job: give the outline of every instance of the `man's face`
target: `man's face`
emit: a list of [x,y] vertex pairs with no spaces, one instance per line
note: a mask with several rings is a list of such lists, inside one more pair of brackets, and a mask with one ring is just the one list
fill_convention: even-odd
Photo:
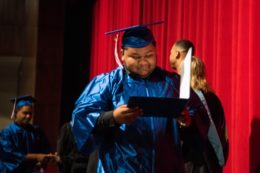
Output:
[[184,58],[185,60],[186,52],[179,47],[178,47],[175,45],[173,45],[173,46],[170,53],[170,64],[173,69],[178,70],[176,71],[180,74],[181,73],[181,69]]
[[139,76],[142,78],[146,78],[147,77],[152,73],[156,66],[156,49],[154,45],[150,44],[145,47],[141,48],[125,48],[123,51],[122,61],[124,62],[125,67],[129,72]]
[[178,54],[179,55],[177,47],[174,45],[173,46],[170,52],[170,64],[172,68],[176,70],[176,69],[180,67],[177,67],[180,65],[179,60]]
[[24,125],[29,124],[32,118],[33,112],[33,110],[31,106],[22,106],[22,107],[16,110],[15,121],[16,122],[21,125]]

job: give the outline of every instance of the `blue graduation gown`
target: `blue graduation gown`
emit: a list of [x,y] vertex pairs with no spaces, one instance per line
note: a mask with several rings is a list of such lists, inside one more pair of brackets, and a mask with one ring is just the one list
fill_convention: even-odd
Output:
[[26,126],[28,127],[23,127],[14,122],[0,132],[0,168],[1,172],[7,173],[12,172],[26,173],[33,172],[34,167],[36,162],[30,161],[24,162],[24,157],[29,153],[48,153],[49,149],[48,144],[42,132],[37,128],[31,125]]
[[[93,133],[97,119],[101,116],[103,112],[111,111],[123,104],[127,103],[130,96],[163,97],[179,97],[179,76],[165,71],[157,67],[152,74],[146,79],[141,79],[135,76],[129,75],[124,68],[119,67],[109,73],[103,74],[96,77],[91,81],[76,102],[72,117],[73,123],[73,131],[78,148],[83,153],[88,154],[98,148],[100,162],[98,172],[114,173],[117,172],[140,172],[144,173],[161,172],[181,173],[184,172],[182,159],[181,158],[178,125],[174,118],[145,117],[143,116],[139,117],[133,122],[129,124],[124,124],[114,127],[109,127],[102,133]],[[191,115],[194,115],[196,111],[196,104],[187,108],[190,110]],[[195,101],[194,103],[200,103]]]

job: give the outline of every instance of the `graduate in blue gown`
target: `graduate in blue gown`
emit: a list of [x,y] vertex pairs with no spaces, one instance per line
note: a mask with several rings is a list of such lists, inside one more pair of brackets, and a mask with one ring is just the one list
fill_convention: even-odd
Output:
[[47,141],[41,130],[36,126],[30,124],[33,114],[33,106],[34,98],[30,96],[21,96],[23,97],[18,97],[11,100],[14,104],[13,112],[11,117],[14,121],[7,127],[3,129],[0,133],[0,173],[27,173],[38,172],[46,166],[47,162],[55,158],[55,155],[51,154],[48,146],[49,146]]
[[[133,96],[154,97],[179,97],[179,75],[174,73],[170,73],[156,66],[156,59],[157,55],[155,41],[151,30],[143,26],[126,29],[122,39],[122,56],[123,66],[117,68],[110,72],[96,76],[87,86],[76,102],[72,117],[73,131],[76,143],[79,151],[87,155],[98,149],[99,155],[99,162],[97,172],[117,173],[151,173],[155,172],[174,173],[185,173],[184,166],[180,150],[179,130],[180,122],[185,126],[189,125],[188,121],[190,117],[179,118],[184,116],[177,115],[160,117],[149,115],[143,116],[143,110],[137,107],[130,109],[127,105],[129,97]],[[203,106],[192,91],[191,96],[187,104],[187,108],[189,115],[193,116],[206,114]],[[193,128],[200,131],[202,136],[205,137],[208,126],[204,123],[198,128]],[[190,126],[197,127],[195,122],[192,121]],[[209,122],[206,117],[204,121]],[[174,117],[177,116],[178,122]]]

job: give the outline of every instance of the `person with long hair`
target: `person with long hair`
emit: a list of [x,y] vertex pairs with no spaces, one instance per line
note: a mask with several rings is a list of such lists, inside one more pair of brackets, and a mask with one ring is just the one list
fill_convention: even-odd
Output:
[[213,173],[221,173],[225,164],[227,160],[228,152],[228,146],[229,148],[228,140],[226,124],[224,110],[220,100],[211,87],[208,82],[206,78],[206,71],[205,66],[203,62],[200,58],[193,56],[191,63],[191,86],[197,94],[201,100],[205,107],[208,112],[209,120],[210,118],[211,123],[208,134],[208,140],[205,146],[203,154],[205,163],[207,166],[208,172]]
[[[197,57],[193,56],[191,63],[191,87],[195,92],[204,106],[207,111],[208,117],[210,121],[209,127],[207,131],[207,136],[206,140],[201,138],[199,132],[195,130],[187,129],[181,129],[182,151],[183,156],[185,164],[185,168],[187,173],[221,173],[225,164],[227,160],[228,150],[228,142],[226,130],[226,126],[224,112],[221,102],[208,83],[206,77],[205,66],[203,62]],[[181,74],[182,69],[182,65],[189,48],[192,48],[192,56],[195,52],[195,45],[189,40],[183,39],[175,42],[171,49],[170,62],[172,68],[175,69],[178,74]],[[201,120],[199,125],[203,126],[203,122]]]

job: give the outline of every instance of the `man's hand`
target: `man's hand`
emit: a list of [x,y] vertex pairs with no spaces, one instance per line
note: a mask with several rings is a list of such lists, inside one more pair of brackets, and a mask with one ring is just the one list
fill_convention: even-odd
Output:
[[120,124],[125,123],[129,123],[133,121],[139,116],[143,114],[143,113],[142,109],[138,108],[128,108],[127,105],[121,105],[120,107],[116,108],[113,112],[113,116],[116,122],[116,123]]
[[182,111],[180,116],[179,116],[176,118],[181,127],[187,127],[191,124],[191,120],[192,121],[188,111],[186,109]]

